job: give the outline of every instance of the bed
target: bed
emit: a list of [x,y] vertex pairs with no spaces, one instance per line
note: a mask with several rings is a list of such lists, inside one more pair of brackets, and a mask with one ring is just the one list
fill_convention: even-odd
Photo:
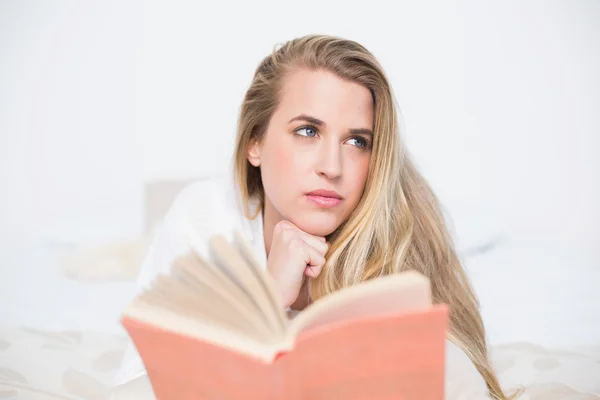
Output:
[[[120,311],[131,298],[135,288],[135,266],[147,244],[148,236],[96,249],[95,264],[81,265],[81,254],[94,254],[89,248],[83,253],[65,244],[48,239],[15,242],[5,239],[0,247],[0,399],[44,399],[93,400],[108,399],[128,339],[118,320]],[[461,247],[463,259],[479,296],[487,329],[492,359],[502,385],[507,389],[523,387],[522,399],[559,399],[563,400],[600,399],[600,305],[596,291],[600,283],[600,265],[594,260],[574,256],[570,249],[539,243],[512,242],[507,239],[497,241],[487,233],[479,232],[480,242]],[[154,229],[172,198],[185,182],[160,182],[147,186],[147,232]],[[113,258],[105,258],[112,250]]]
[[126,341],[125,333],[118,323],[118,313],[129,299],[135,288],[135,281],[82,282],[65,276],[60,267],[60,259],[65,250],[63,246],[55,243],[30,243],[14,244],[0,247],[0,274],[2,278],[0,296],[0,399],[103,399],[109,389],[120,362]]

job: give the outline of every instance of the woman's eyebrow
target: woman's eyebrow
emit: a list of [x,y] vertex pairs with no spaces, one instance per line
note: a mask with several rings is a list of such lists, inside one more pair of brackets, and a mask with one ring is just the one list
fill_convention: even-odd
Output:
[[[310,116],[305,114],[301,114],[291,119],[288,123],[295,121],[305,121],[317,126],[322,127],[326,126],[325,122],[315,117]],[[368,135],[373,136],[372,130],[365,128],[353,128],[349,129],[349,133],[355,135]]]
[[318,126],[326,126],[325,122],[322,121],[317,118],[305,114],[301,114],[291,119],[288,123],[290,123],[294,121],[305,121]]
[[368,135],[373,136],[373,134],[372,130],[364,128],[354,128],[356,129],[351,129],[349,130],[350,134],[356,135],[360,135],[360,134],[364,135]]

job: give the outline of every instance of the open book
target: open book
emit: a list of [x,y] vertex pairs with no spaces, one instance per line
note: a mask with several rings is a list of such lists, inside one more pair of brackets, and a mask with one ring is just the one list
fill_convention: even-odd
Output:
[[444,399],[445,349],[448,312],[445,304],[432,305],[429,280],[413,271],[378,278],[341,290],[314,302],[291,320],[283,310],[269,275],[256,259],[250,247],[238,233],[231,243],[221,236],[212,237],[209,243],[210,257],[203,258],[193,251],[173,262],[170,274],[158,276],[149,288],[140,293],[124,310],[121,320],[140,354],[158,400],[226,399]]

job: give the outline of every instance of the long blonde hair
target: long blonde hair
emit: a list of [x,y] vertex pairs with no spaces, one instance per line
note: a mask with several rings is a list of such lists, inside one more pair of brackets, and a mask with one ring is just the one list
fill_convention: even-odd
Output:
[[[506,399],[488,359],[485,333],[478,302],[455,251],[436,197],[425,180],[417,170],[401,143],[398,118],[393,94],[383,70],[373,55],[361,45],[353,41],[330,36],[310,35],[289,41],[263,59],[256,70],[241,107],[233,163],[235,180],[240,192],[246,216],[253,219],[264,205],[264,194],[259,168],[252,166],[247,159],[247,150],[250,143],[260,141],[276,108],[284,76],[294,69],[327,70],[346,80],[361,84],[370,90],[374,101],[374,140],[366,187],[361,200],[349,218],[328,238],[331,243],[326,264],[318,278],[312,280],[309,287],[310,298],[314,300],[338,290],[375,277],[410,269],[419,271],[430,279],[434,303],[448,303],[450,311],[449,339],[465,351],[486,381],[490,394],[497,399]],[[258,199],[259,207],[251,210],[249,199]]]

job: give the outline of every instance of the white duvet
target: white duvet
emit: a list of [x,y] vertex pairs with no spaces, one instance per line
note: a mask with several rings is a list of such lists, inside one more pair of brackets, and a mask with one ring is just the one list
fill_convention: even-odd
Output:
[[[100,333],[77,331],[51,332],[37,329],[9,327],[0,327],[0,399],[32,399],[106,400],[110,398],[112,382],[120,364],[127,340],[123,335],[114,333]],[[492,347],[492,358],[502,385],[507,389],[524,387],[521,399],[575,400],[590,399],[600,399],[600,346],[572,349],[547,349],[531,343],[513,343],[513,344]]]

